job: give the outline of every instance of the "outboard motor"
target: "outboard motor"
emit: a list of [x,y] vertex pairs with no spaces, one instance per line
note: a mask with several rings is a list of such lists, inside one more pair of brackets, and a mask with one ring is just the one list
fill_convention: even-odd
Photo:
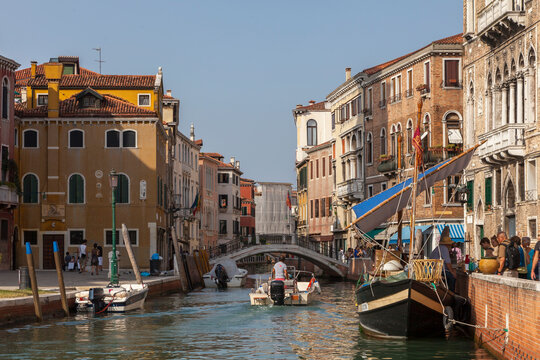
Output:
[[228,276],[226,271],[224,267],[220,264],[219,263],[216,267],[215,271],[216,279],[215,281],[217,285],[218,289],[226,289],[227,287]]
[[285,286],[283,281],[279,280],[275,280],[271,282],[270,287],[270,296],[272,300],[273,300],[275,305],[284,305],[285,291]]
[[103,288],[90,288],[89,290],[88,297],[89,301],[93,304],[93,309],[94,313],[97,313],[104,309],[106,305],[103,299],[104,299],[104,293]]

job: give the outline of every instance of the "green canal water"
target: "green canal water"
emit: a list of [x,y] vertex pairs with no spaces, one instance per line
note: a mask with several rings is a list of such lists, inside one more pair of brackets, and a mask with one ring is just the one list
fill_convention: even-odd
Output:
[[476,347],[472,341],[458,336],[435,340],[387,341],[369,338],[362,334],[354,307],[353,294],[354,285],[350,283],[323,283],[321,300],[308,307],[250,307],[247,289],[231,289],[222,292],[208,289],[186,295],[174,294],[157,299],[149,299],[143,309],[124,315],[108,315],[95,317],[87,315],[76,315],[69,319],[52,320],[41,323],[9,328],[0,330],[0,359],[103,359],[114,358],[137,359],[362,359],[492,359],[487,352]]

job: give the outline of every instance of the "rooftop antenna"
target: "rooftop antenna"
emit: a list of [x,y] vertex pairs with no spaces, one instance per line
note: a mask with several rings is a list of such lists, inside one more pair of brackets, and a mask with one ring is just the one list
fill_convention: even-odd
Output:
[[101,47],[97,47],[99,48],[93,48],[93,50],[97,51],[99,54],[99,60],[94,60],[99,63],[99,73],[102,74],[102,63],[106,61],[102,60],[101,53],[102,50]]

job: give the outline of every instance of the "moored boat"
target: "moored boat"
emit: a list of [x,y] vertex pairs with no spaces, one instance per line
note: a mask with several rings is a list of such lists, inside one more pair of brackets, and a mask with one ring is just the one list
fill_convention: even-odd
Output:
[[224,259],[215,264],[211,271],[203,275],[203,280],[206,288],[237,288],[245,286],[248,270],[237,268],[235,260]]
[[124,312],[140,308],[144,305],[145,300],[148,293],[148,285],[144,284],[124,284],[117,286],[109,286],[101,288],[94,288],[84,291],[76,292],[75,299],[78,311],[85,311],[98,313],[107,312]]

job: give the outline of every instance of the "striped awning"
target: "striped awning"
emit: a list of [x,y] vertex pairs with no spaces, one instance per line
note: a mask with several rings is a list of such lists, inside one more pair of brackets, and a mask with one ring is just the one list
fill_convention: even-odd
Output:
[[[410,226],[403,226],[402,231],[402,240],[404,244],[406,244],[410,242]],[[415,226],[415,230],[416,230],[420,229],[424,235],[432,226],[430,225],[418,225],[420,226]],[[396,231],[390,238],[390,244],[397,244],[398,234]]]
[[448,226],[449,227],[451,240],[455,242],[464,242],[464,236],[465,234],[463,224],[453,223],[455,224],[444,224],[436,225],[438,231],[440,235],[446,226]]

